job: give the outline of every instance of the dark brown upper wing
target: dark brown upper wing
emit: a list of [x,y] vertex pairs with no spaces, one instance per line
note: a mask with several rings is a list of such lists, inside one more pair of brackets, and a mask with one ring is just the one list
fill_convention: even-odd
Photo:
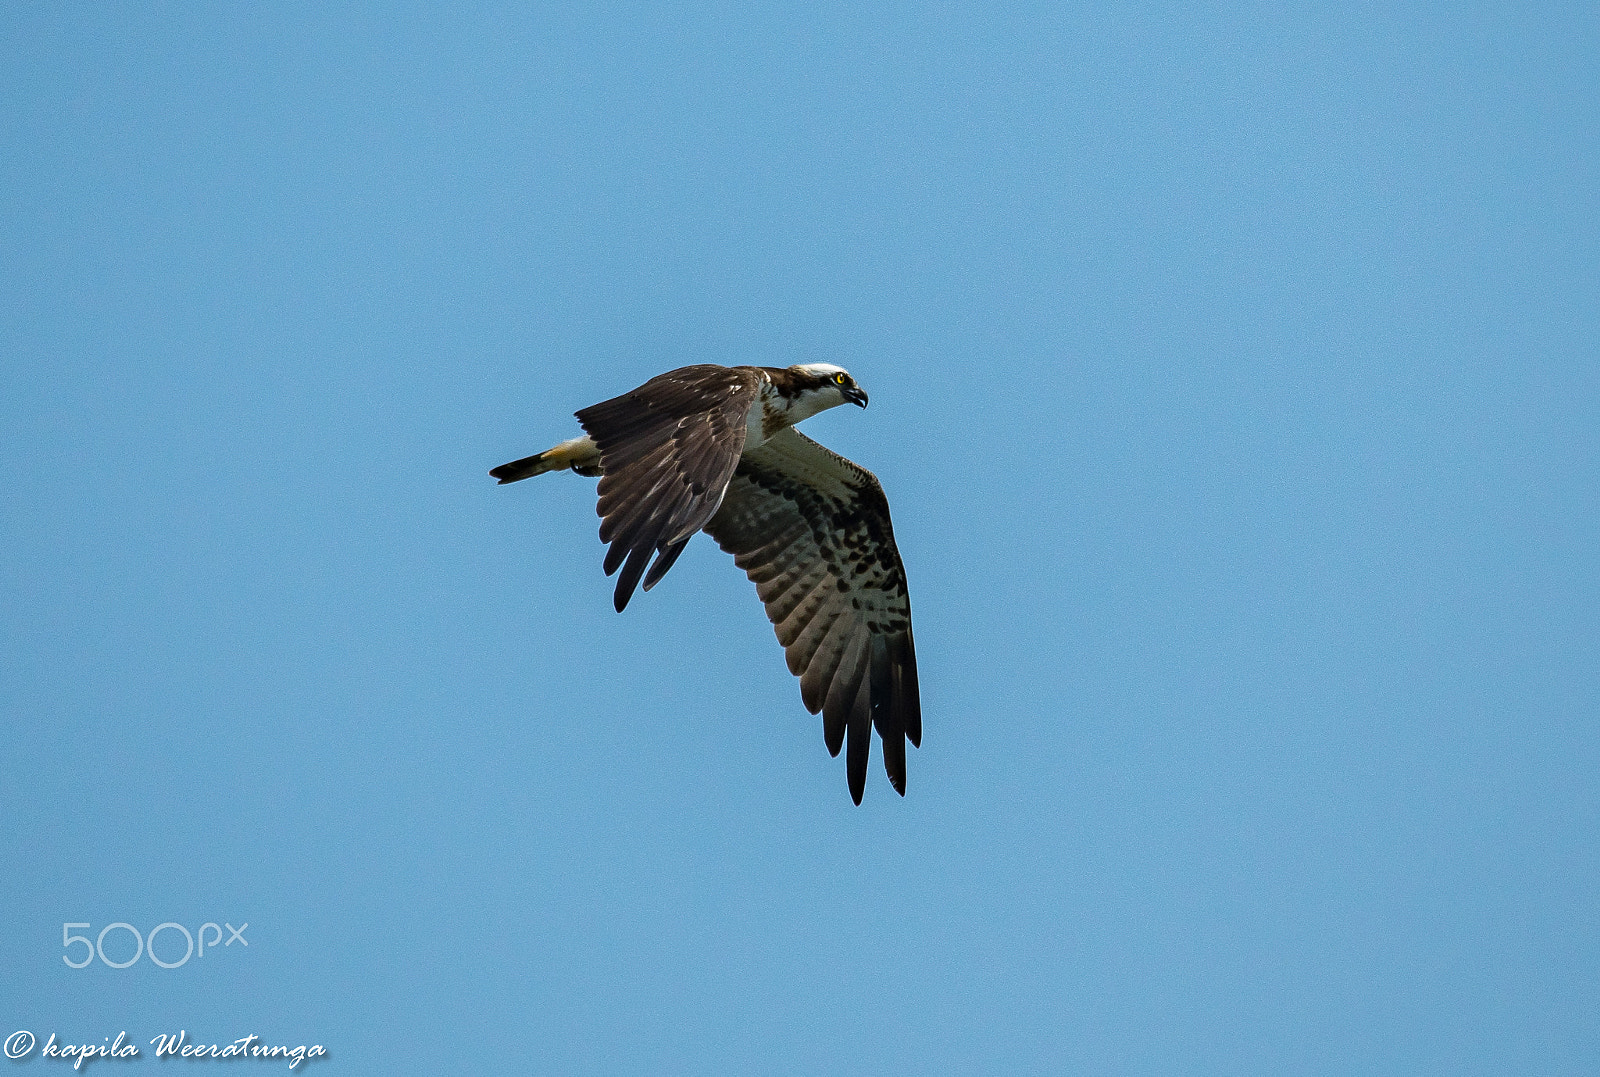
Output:
[[[616,610],[624,609],[642,575],[646,592],[665,574],[690,539],[716,513],[744,446],[749,409],[758,402],[760,380],[755,368],[703,365],[680,368],[656,377],[628,393],[577,412],[576,417],[600,450],[602,475],[598,488],[601,541],[611,543],[603,565],[607,576],[622,568],[615,592]],[[656,556],[647,576],[644,569],[653,552]]]
[[789,670],[801,678],[802,699],[811,713],[823,712],[825,738],[830,754],[837,755],[848,733],[847,772],[852,799],[859,805],[864,789],[873,725],[880,732],[890,782],[903,796],[906,779],[905,741],[920,745],[921,717],[909,601],[903,567],[893,537],[887,501],[875,476],[789,427],[742,456],[719,510],[704,528],[753,580],[786,654]]

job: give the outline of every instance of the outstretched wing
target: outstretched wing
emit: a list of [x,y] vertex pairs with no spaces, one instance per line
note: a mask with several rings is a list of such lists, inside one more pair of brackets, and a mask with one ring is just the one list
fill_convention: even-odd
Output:
[[[602,476],[598,489],[601,541],[611,544],[603,564],[607,576],[622,568],[615,592],[615,609],[623,611],[642,575],[646,592],[666,573],[690,539],[716,513],[744,446],[748,411],[758,398],[760,381],[755,369],[702,365],[681,368],[656,377],[628,393],[577,412],[576,417],[600,451]],[[647,576],[644,571],[653,552],[656,556]]]
[[802,699],[810,713],[823,712],[825,742],[836,757],[848,733],[847,771],[852,800],[861,803],[874,725],[882,741],[887,774],[896,791],[905,794],[907,741],[920,746],[921,718],[909,601],[903,566],[894,541],[887,502],[876,476],[788,427],[741,457],[720,508],[704,528],[753,580],[786,654],[789,670],[801,678]]

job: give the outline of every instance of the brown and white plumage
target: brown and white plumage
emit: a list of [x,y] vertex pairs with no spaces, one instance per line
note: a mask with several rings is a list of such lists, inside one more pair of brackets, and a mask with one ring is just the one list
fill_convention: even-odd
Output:
[[826,745],[835,756],[848,741],[847,770],[852,800],[861,803],[874,726],[880,733],[889,781],[903,796],[906,778],[905,741],[920,745],[921,719],[908,593],[882,487],[871,473],[798,433],[792,424],[847,400],[865,408],[867,397],[845,371],[823,363],[783,369],[700,365],[667,372],[628,393],[575,413],[586,433],[538,455],[500,466],[489,473],[504,483],[561,468],[599,477],[600,536],[610,546],[603,565],[608,576],[621,568],[614,599],[620,613],[641,581],[646,592],[660,580],[699,529],[711,535],[755,584],[810,712],[823,714]]

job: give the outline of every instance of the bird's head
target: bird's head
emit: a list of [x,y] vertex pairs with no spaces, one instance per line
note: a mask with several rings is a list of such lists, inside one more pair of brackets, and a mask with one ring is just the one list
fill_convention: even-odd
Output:
[[857,384],[851,375],[841,367],[826,363],[809,363],[789,367],[796,398],[794,405],[808,415],[845,403],[852,403],[864,408],[868,405],[868,396]]

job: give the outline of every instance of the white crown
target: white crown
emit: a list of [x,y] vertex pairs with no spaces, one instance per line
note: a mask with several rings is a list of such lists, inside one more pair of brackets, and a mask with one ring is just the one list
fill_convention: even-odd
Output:
[[823,378],[827,378],[840,373],[848,373],[842,367],[828,363],[808,363],[791,366],[791,370],[807,375]]

